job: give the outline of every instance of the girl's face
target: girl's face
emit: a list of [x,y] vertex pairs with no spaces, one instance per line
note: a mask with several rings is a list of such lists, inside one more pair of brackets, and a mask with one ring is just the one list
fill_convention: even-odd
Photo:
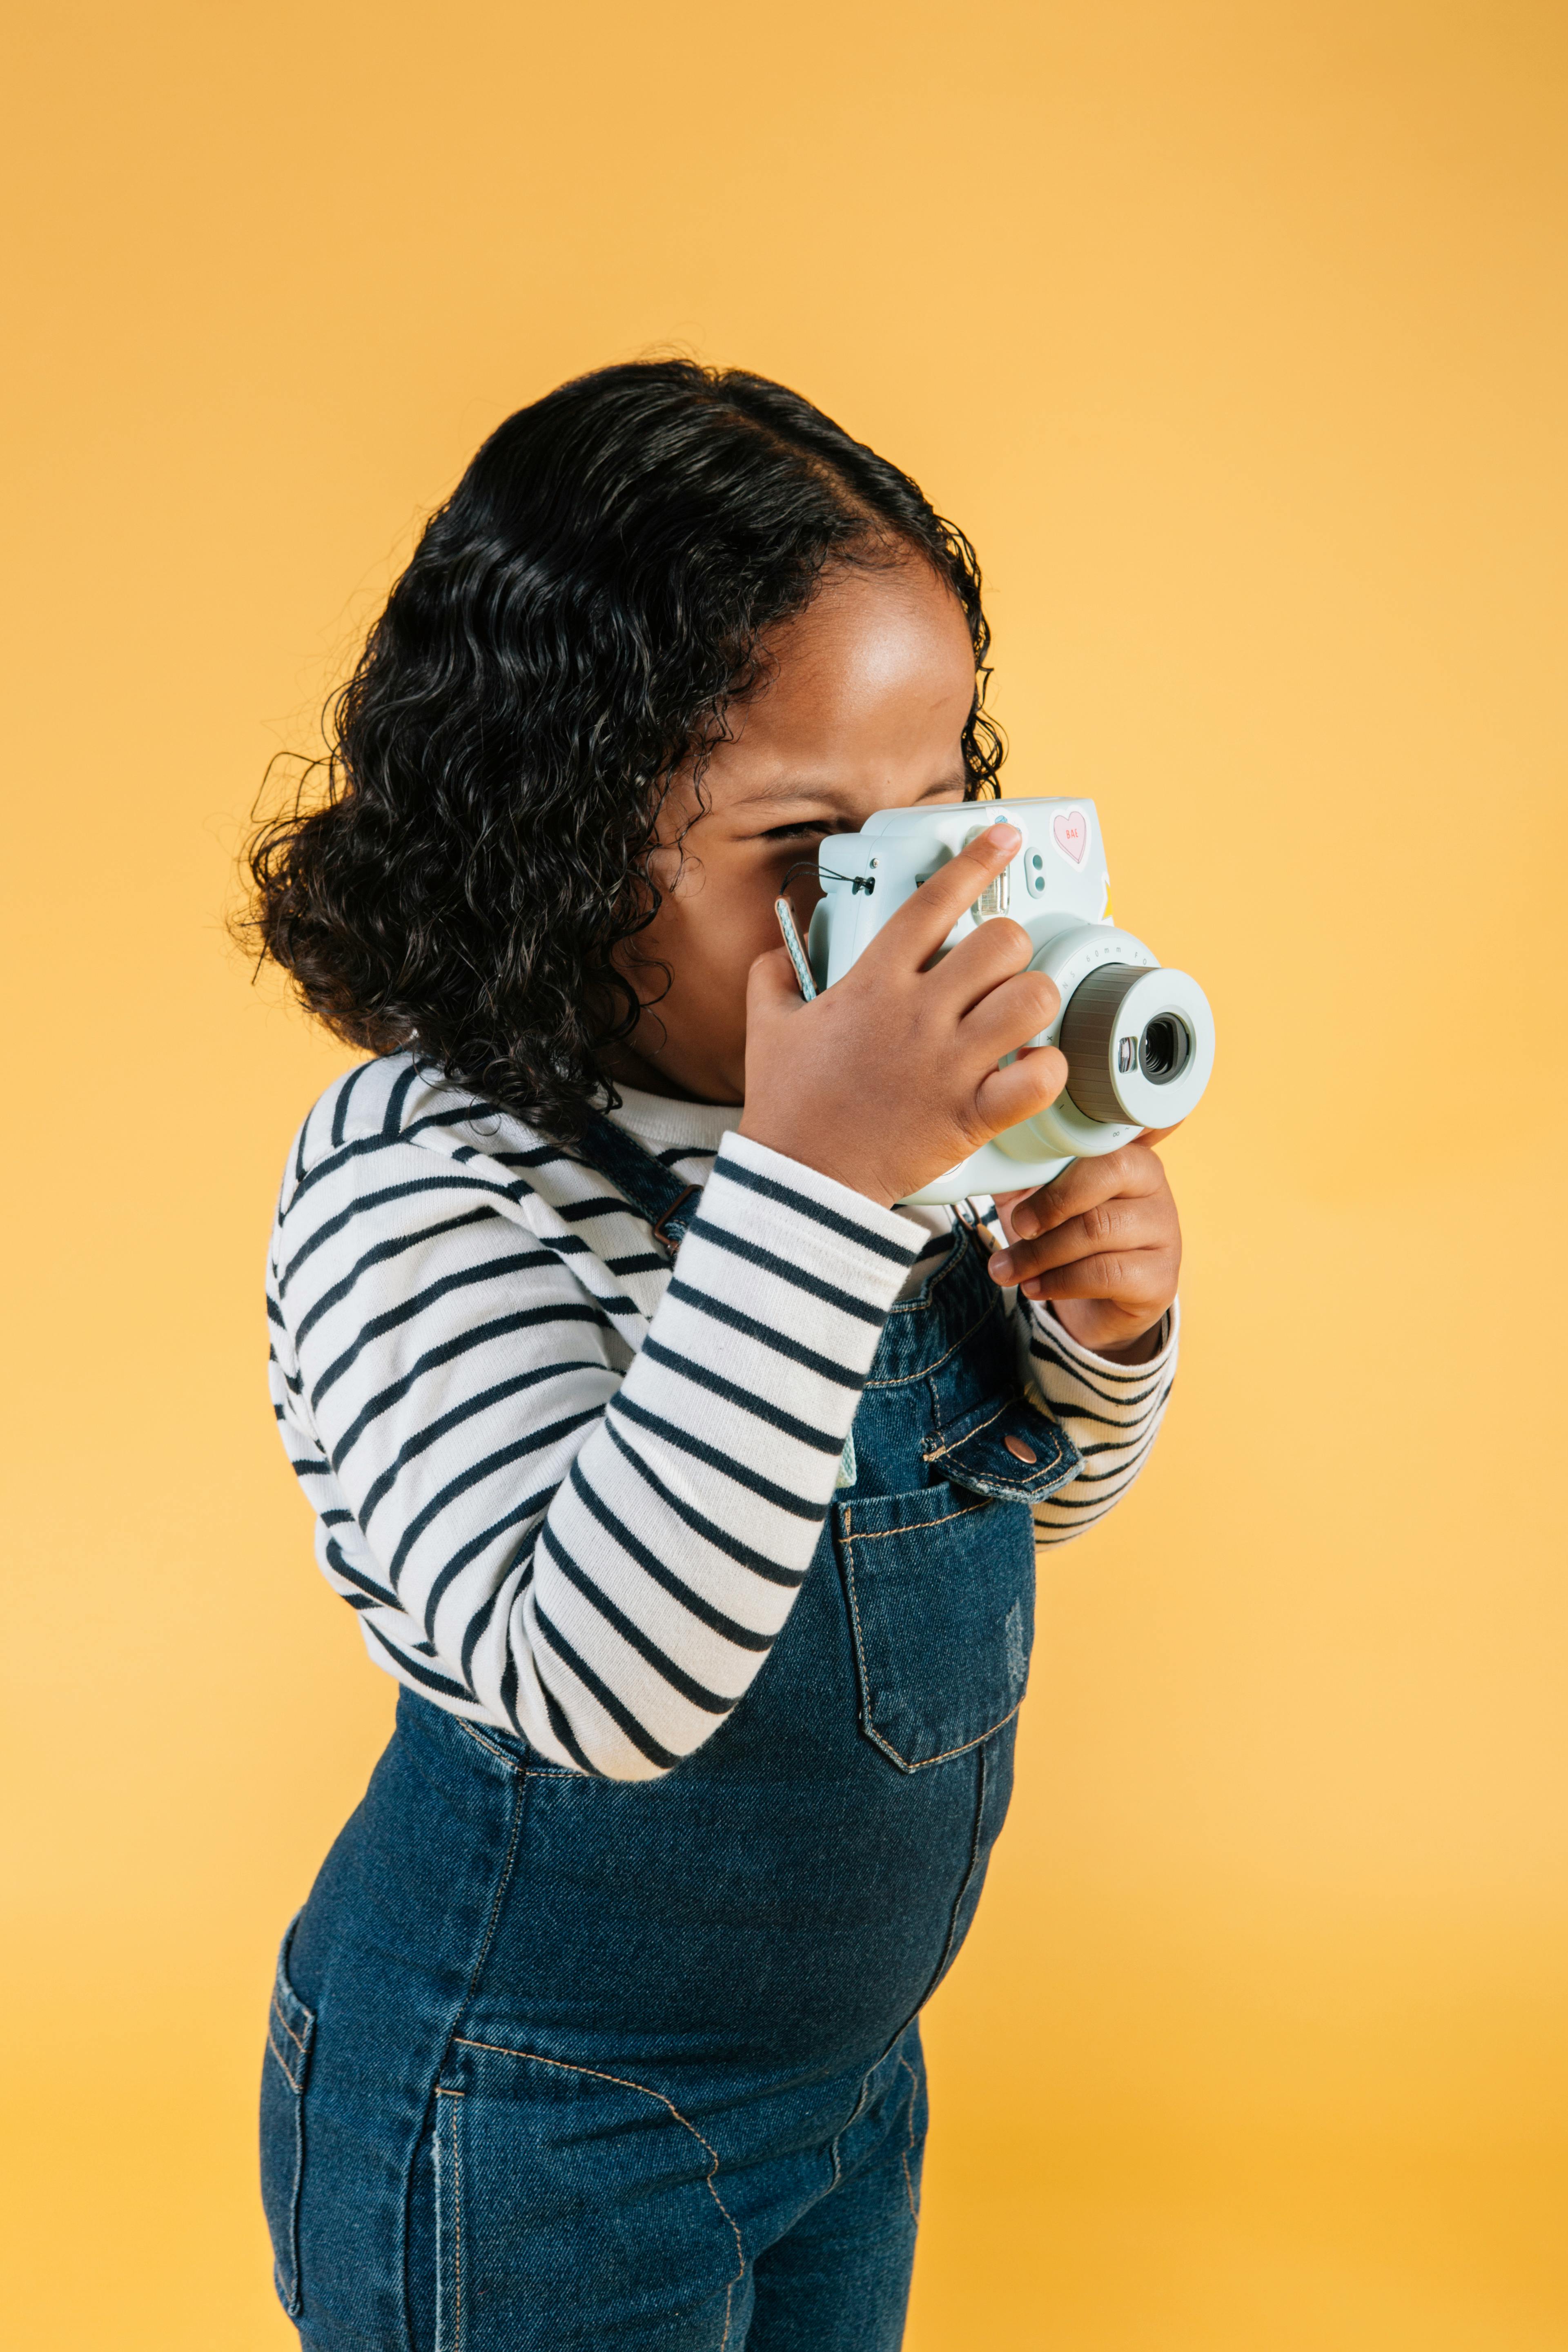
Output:
[[973,702],[974,659],[967,622],[954,594],[914,555],[879,569],[839,566],[829,572],[809,606],[763,641],[773,671],[765,685],[731,715],[733,736],[715,748],[703,769],[700,799],[689,772],[678,777],[663,809],[651,869],[664,898],[656,919],[637,939],[626,969],[648,1004],[629,1045],[610,1060],[616,1076],[647,1090],[722,1105],[743,1101],[747,975],[756,957],[781,944],[773,904],[791,868],[807,861],[790,888],[802,919],[819,896],[813,868],[824,835],[858,830],[878,809],[963,800],[965,778],[961,739]]

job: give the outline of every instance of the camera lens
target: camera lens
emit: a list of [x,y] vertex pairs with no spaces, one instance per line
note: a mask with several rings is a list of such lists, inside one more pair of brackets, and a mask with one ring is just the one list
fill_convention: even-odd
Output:
[[[1068,934],[1068,949],[1053,973],[1065,997],[1057,1036],[1068,1070],[1058,1133],[1071,1142],[1071,1113],[1103,1128],[1173,1126],[1186,1115],[1205,1090],[1213,1057],[1212,1014],[1201,990],[1185,973],[1149,964],[1105,963],[1091,968],[1074,988],[1068,985],[1073,961],[1089,944],[1077,932]],[[1079,1150],[1108,1150],[1114,1139],[1079,1139]]]
[[1119,1123],[1128,1117],[1119,1100],[1111,1076],[1111,1059],[1121,1042],[1118,1037],[1120,1008],[1130,991],[1145,976],[1142,967],[1116,963],[1104,965],[1090,972],[1071,994],[1064,1013],[1060,1033],[1060,1046],[1068,1062],[1068,1094],[1075,1107],[1086,1117],[1105,1123]]
[[1193,1041],[1184,1023],[1173,1014],[1163,1013],[1150,1020],[1143,1030],[1139,1047],[1139,1066],[1144,1077],[1156,1086],[1171,1082],[1183,1071],[1192,1054]]

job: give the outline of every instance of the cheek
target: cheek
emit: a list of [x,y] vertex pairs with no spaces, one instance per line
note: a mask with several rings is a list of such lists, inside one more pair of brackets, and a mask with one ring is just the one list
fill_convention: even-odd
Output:
[[754,958],[779,941],[771,899],[755,905],[742,894],[727,894],[709,887],[678,891],[666,899],[653,926],[643,935],[642,952],[647,960],[663,963],[669,971],[669,989],[660,1006],[666,1016],[695,1018],[728,1033],[743,1024],[748,975]]
[[721,1016],[732,1006],[735,1019],[742,1018],[749,971],[757,956],[781,942],[771,900],[757,905],[740,898],[725,902],[711,898],[686,903],[679,950],[685,969]]
[[695,963],[716,969],[740,962],[742,979],[753,958],[780,941],[773,905],[779,882],[768,869],[747,865],[728,866],[721,856],[700,863],[690,860],[661,911],[670,919],[670,937],[679,939],[681,954]]

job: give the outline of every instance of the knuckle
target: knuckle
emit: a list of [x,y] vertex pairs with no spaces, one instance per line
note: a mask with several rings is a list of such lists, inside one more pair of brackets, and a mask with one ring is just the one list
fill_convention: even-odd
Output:
[[1059,994],[1053,982],[1044,972],[1026,971],[1020,977],[1026,1001],[1037,1017],[1037,1026],[1044,1028],[1053,1017],[1059,1001]]
[[1034,950],[1028,933],[1012,917],[995,916],[985,921],[981,927],[988,943],[1000,959],[1005,959],[1010,969],[1016,970],[1029,961]]

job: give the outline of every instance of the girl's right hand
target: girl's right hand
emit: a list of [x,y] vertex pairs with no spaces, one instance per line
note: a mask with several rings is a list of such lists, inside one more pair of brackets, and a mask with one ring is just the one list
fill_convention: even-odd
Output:
[[[887,1206],[906,1198],[1001,1132],[1047,1107],[1066,1085],[1067,1063],[1054,1047],[1021,1050],[1054,1016],[1060,1000],[1051,980],[1027,969],[1034,949],[1026,929],[1005,916],[986,920],[940,961],[931,961],[954,924],[1017,852],[1023,838],[1016,826],[989,825],[910,898],[841,979],[809,1003],[802,1001],[788,956],[782,947],[757,959],[749,974],[742,1134]],[[1020,1056],[1003,1069],[997,1065],[1010,1052]]]

